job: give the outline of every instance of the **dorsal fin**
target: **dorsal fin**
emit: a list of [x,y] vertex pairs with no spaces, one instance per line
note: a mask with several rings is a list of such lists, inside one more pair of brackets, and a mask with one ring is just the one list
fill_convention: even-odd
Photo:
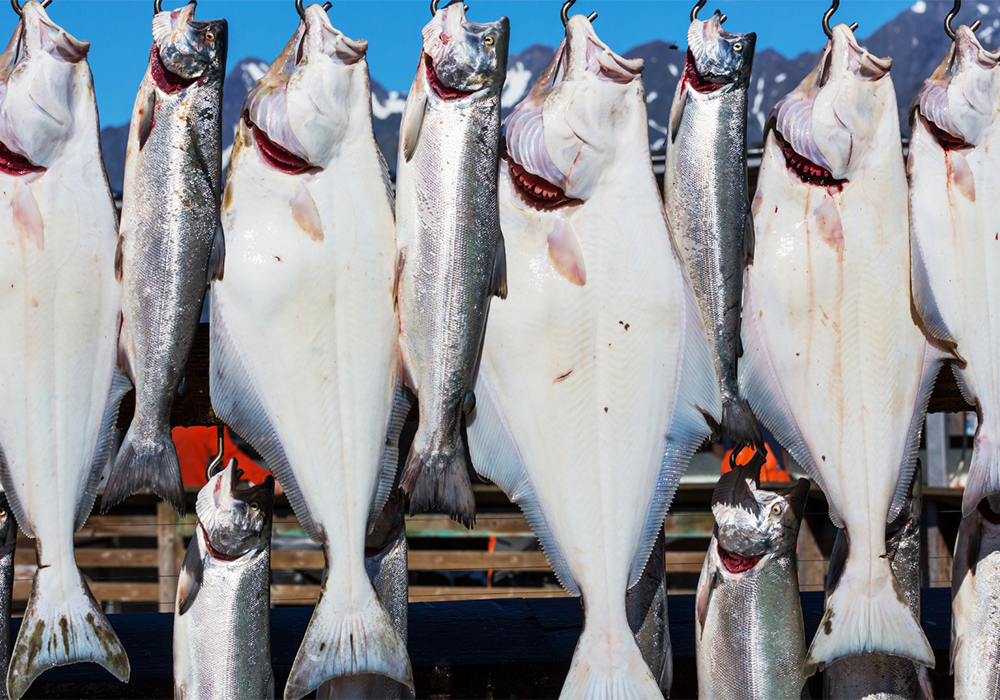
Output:
[[[756,489],[760,479],[760,471],[766,461],[766,452],[756,451],[751,459],[744,465],[739,465],[736,460],[740,450],[733,450],[730,456],[730,471],[722,475],[713,493],[712,500],[712,505],[720,504],[735,507],[741,507],[757,513],[758,508],[757,501],[752,495],[752,490]],[[749,485],[752,480],[753,486]]]

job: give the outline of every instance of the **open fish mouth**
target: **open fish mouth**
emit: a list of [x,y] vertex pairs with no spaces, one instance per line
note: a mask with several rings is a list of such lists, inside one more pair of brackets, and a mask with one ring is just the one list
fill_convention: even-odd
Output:
[[763,557],[763,555],[748,557],[737,554],[729,551],[717,544],[717,550],[719,558],[726,570],[733,574],[740,574],[749,571],[755,567]]
[[262,159],[271,167],[281,172],[292,175],[296,175],[310,170],[314,167],[307,161],[276,144],[266,133],[251,120],[249,111],[245,111],[243,117],[245,124],[251,131],[253,140]]
[[546,211],[561,208],[568,205],[582,203],[582,200],[572,198],[567,196],[561,188],[539,176],[532,173],[516,162],[511,156],[507,155],[510,177],[516,189],[526,203],[538,210]]
[[713,82],[701,75],[697,70],[693,53],[688,48],[686,59],[684,73],[684,79],[691,88],[700,93],[711,93],[727,86],[729,83]]
[[849,180],[835,178],[829,169],[815,162],[796,152],[790,143],[775,129],[774,134],[782,150],[788,169],[792,172],[805,184],[824,187],[842,187]]
[[446,85],[441,80],[434,69],[433,59],[424,51],[422,58],[426,73],[426,77],[429,85],[439,98],[445,101],[456,101],[472,95],[476,92],[463,90]]
[[0,142],[0,172],[10,175],[17,176],[22,176],[38,172],[44,172],[46,168],[34,164],[24,156],[11,150],[6,144]]
[[150,66],[151,76],[158,89],[168,94],[176,93],[188,88],[203,80],[204,76],[193,78],[186,78],[169,70],[164,64],[157,47],[154,43],[151,49],[150,56]]

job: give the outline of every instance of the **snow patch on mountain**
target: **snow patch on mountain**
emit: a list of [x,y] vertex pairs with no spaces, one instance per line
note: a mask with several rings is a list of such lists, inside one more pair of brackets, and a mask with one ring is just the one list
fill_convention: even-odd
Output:
[[927,3],[923,0],[919,0],[913,4],[910,9],[913,13],[921,14],[925,13],[927,9]]
[[524,66],[523,62],[516,60],[512,69],[509,65],[506,78],[501,98],[501,108],[506,109],[513,108],[522,98],[527,92],[532,80],[532,72]]
[[373,115],[376,119],[385,120],[391,116],[397,114],[402,114],[405,104],[405,95],[401,96],[398,91],[390,91],[387,96],[383,104],[373,90],[372,97],[372,105]]

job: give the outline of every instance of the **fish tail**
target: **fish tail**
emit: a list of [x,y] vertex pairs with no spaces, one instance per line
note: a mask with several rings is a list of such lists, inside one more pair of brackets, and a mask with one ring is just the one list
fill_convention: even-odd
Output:
[[[39,675],[50,668],[81,662],[94,662],[101,665],[120,681],[128,682],[130,674],[129,660],[116,634],[78,571],[69,572],[54,566],[37,569],[27,606],[14,647],[7,676],[7,692],[13,700],[20,699]],[[66,583],[65,577],[74,575],[77,581]]]
[[453,439],[440,449],[423,448],[419,428],[402,473],[401,483],[405,492],[410,497],[410,514],[415,515],[436,508],[470,528],[475,523],[475,502],[469,475],[465,446],[460,434],[456,432]]
[[964,494],[962,509],[963,517],[968,515],[976,509],[982,499],[992,494],[1000,492],[1000,444],[986,437],[984,430],[988,425],[980,425],[977,429],[968,480]]
[[888,559],[883,556],[860,556],[852,558],[849,552],[844,571],[828,593],[825,612],[811,646],[806,661],[806,674],[810,675],[835,660],[845,656],[865,653],[884,653],[904,657],[931,668],[935,666],[935,657],[917,618],[907,601],[904,591],[893,574]]
[[764,444],[760,426],[748,403],[742,396],[736,395],[724,396],[722,406],[722,420],[720,430],[721,435],[729,438],[740,445],[754,446],[762,449]]
[[624,618],[619,625],[613,625],[613,631],[609,634],[606,625],[588,625],[586,620],[572,660],[570,669],[560,694],[560,698],[586,698],[590,700],[645,700],[662,697],[662,692],[643,656]]
[[106,512],[129,496],[147,488],[165,501],[182,517],[185,510],[184,489],[177,454],[169,432],[151,446],[136,446],[131,425],[119,451],[104,490],[101,505],[102,512]]
[[292,667],[284,692],[285,700],[298,700],[330,679],[361,674],[378,674],[397,681],[413,689],[412,670],[405,643],[393,625],[391,618],[377,599],[373,590],[369,586],[369,594],[361,605],[353,605],[347,609],[337,604],[343,597],[326,595],[326,582],[321,594]]

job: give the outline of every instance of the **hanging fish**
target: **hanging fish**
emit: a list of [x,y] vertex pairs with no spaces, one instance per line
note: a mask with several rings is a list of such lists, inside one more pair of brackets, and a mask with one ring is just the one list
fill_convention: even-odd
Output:
[[754,204],[755,255],[747,269],[742,336],[745,353],[740,366],[741,388],[760,419],[825,491],[835,525],[845,528],[850,545],[842,571],[832,577],[824,617],[807,656],[807,673],[843,656],[874,651],[898,655],[932,667],[935,659],[914,612],[908,605],[886,555],[885,526],[903,508],[912,476],[926,407],[941,355],[928,345],[911,314],[906,188],[890,60],[876,58],[860,47],[848,25],[834,26],[814,71],[776,106],[771,116]]
[[277,477],[306,532],[323,549],[328,569],[313,616],[292,666],[284,694],[288,699],[301,698],[330,678],[372,673],[412,686],[412,672],[404,641],[372,586],[364,564],[367,528],[389,497],[397,470],[398,436],[409,407],[398,384],[398,321],[392,298],[395,252],[391,189],[374,136],[366,41],[352,40],[333,27],[320,4],[305,7],[301,23],[283,51],[247,95],[237,132],[223,203],[223,225],[229,257],[224,278],[212,282],[211,395],[216,414],[257,449]]
[[694,452],[711,431],[706,421],[722,417],[718,383],[694,294],[670,240],[649,154],[648,126],[641,60],[621,58],[599,39],[586,16],[569,18],[565,39],[529,94],[506,120],[507,160],[500,166],[500,212],[507,245],[509,298],[492,309],[476,389],[477,402],[468,429],[472,460],[481,475],[500,486],[525,514],[565,590],[585,600],[584,626],[562,692],[563,697],[661,697],[660,684],[637,646],[626,609],[626,591],[640,581],[676,487]]
[[699,580],[696,599],[695,640],[699,698],[727,700],[799,700],[807,678],[804,672],[805,638],[795,554],[798,534],[809,490],[809,482],[802,478],[788,491],[772,492],[759,489],[760,468],[765,462],[763,453],[757,452],[747,465],[736,465],[734,451],[730,471],[721,477],[713,493],[712,508],[716,526]]
[[507,18],[484,24],[466,22],[462,1],[438,10],[423,31],[423,46],[418,71],[402,114],[397,182],[397,232],[398,262],[396,287],[400,322],[400,356],[405,383],[419,398],[420,423],[402,474],[402,484],[410,499],[410,514],[437,508],[470,527],[474,521],[475,507],[460,420],[476,406],[472,387],[492,295],[506,297],[505,261],[497,201],[497,175],[499,158],[501,94],[506,74],[509,25]]
[[[0,493],[0,670],[2,678],[6,678],[11,657],[10,632],[10,614],[13,591],[15,564],[15,555],[18,527],[10,508],[5,494]],[[0,683],[0,700],[9,700],[6,683]]]
[[707,22],[693,17],[688,32],[689,47],[683,75],[677,87],[671,112],[664,187],[666,212],[669,229],[696,293],[712,349],[722,396],[723,412],[719,433],[739,443],[763,446],[761,431],[754,414],[740,393],[737,374],[737,359],[739,355],[743,269],[753,247],[753,225],[747,191],[746,140],[749,83],[757,35],[730,33],[720,28],[725,18],[718,10]]
[[666,553],[664,532],[661,528],[641,577],[626,593],[626,612],[630,628],[638,646],[664,697],[669,698],[673,679],[672,645],[669,630],[667,586],[665,565]]
[[1000,325],[993,322],[1000,310],[1000,290],[995,283],[1000,271],[1000,232],[995,215],[1000,204],[1000,125],[997,106],[1000,101],[1000,52],[985,51],[970,28],[963,26],[955,30],[955,39],[946,57],[915,98],[911,114],[912,130],[909,158],[913,296],[922,325],[934,342],[954,358],[952,366],[963,394],[980,415],[963,503],[963,514],[968,516],[987,495],[1000,491],[1000,387],[994,377],[1000,369]]
[[226,20],[195,21],[195,2],[177,10],[156,12],[153,19],[153,41],[147,71],[140,86],[132,116],[126,157],[120,234],[115,271],[123,287],[123,322],[118,359],[136,387],[136,412],[121,445],[102,498],[104,512],[135,492],[148,488],[182,514],[185,507],[181,474],[170,430],[170,410],[183,375],[201,314],[209,277],[222,275],[223,251],[219,228],[221,164],[221,108],[227,44]]
[[262,484],[241,490],[237,487],[243,473],[234,458],[227,467],[212,477],[199,493],[196,506],[197,525],[184,559],[178,582],[173,634],[174,697],[184,700],[227,698],[274,698],[274,676],[271,669],[270,623],[270,553],[274,487],[274,478],[268,475]]
[[[130,669],[126,653],[79,571],[74,556],[74,535],[90,514],[108,457],[121,398],[129,381],[115,372],[116,342],[120,325],[121,291],[113,276],[117,215],[101,157],[99,124],[91,71],[86,58],[90,46],[53,23],[40,3],[30,0],[21,9],[21,18],[0,61],[0,300],[0,474],[9,507],[24,533],[36,541],[38,566],[5,681],[10,698],[21,698],[38,675],[50,668],[84,661],[98,663],[120,680],[128,681]],[[6,580],[5,605],[9,603],[9,553],[0,562]],[[8,512],[2,518],[10,538],[17,534]],[[3,637],[6,641],[8,615],[4,614]]]

